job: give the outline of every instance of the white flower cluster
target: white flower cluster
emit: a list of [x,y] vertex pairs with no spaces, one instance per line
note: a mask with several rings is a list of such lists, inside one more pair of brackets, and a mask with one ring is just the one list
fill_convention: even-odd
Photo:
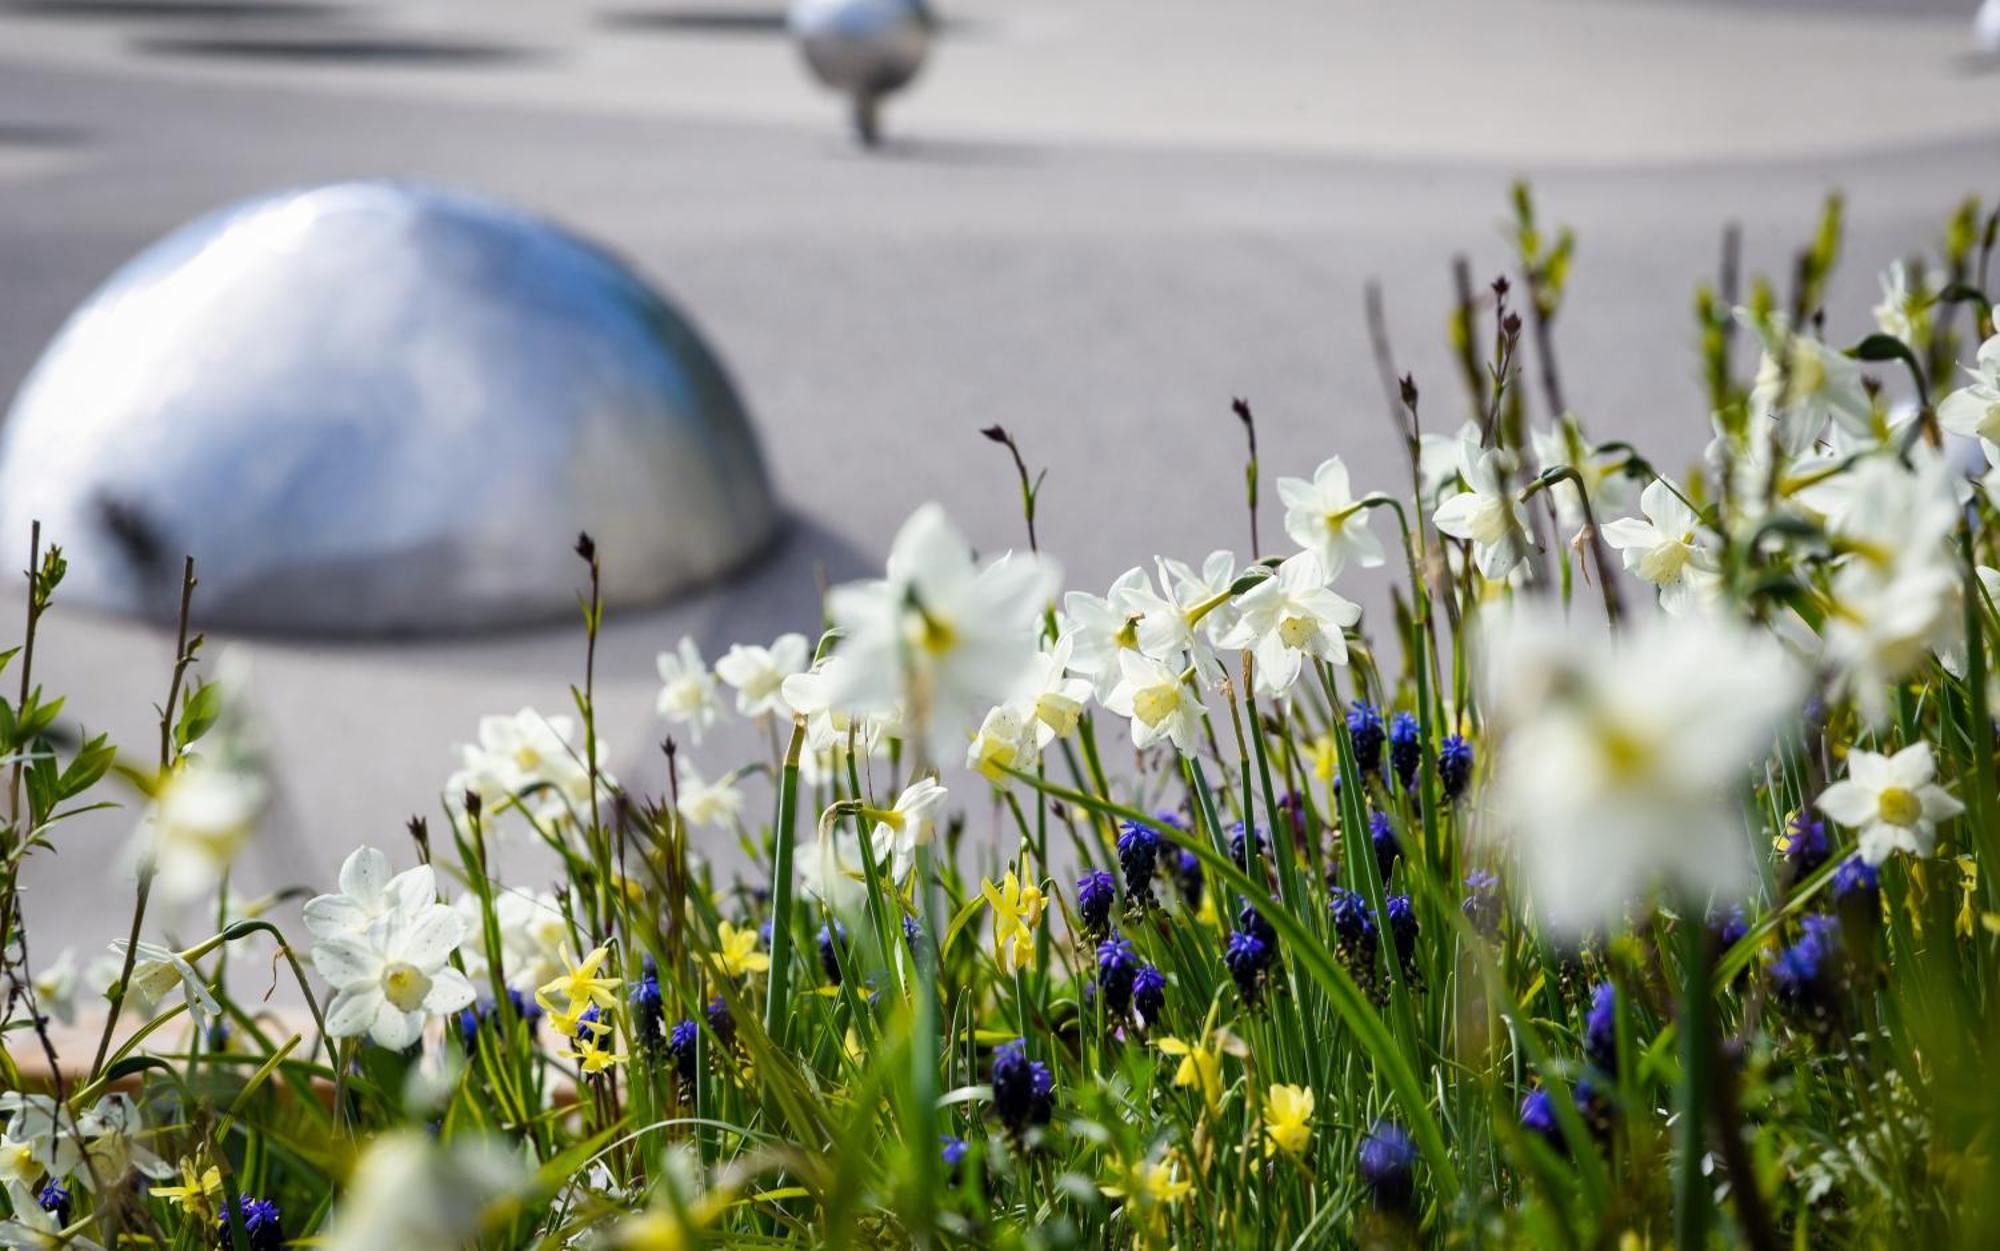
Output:
[[367,1036],[382,1047],[398,1051],[420,1040],[427,1018],[457,1012],[474,1002],[474,990],[466,976],[448,963],[466,937],[466,923],[460,912],[438,901],[434,873],[427,864],[393,875],[386,855],[365,845],[348,856],[339,873],[340,893],[317,896],[304,907],[305,923],[314,937],[312,964],[337,992],[327,1010],[326,1031],[335,1038]]

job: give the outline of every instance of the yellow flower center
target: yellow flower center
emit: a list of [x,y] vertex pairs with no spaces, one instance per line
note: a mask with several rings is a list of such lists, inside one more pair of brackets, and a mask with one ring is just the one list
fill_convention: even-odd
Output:
[[415,966],[405,962],[396,962],[385,967],[382,976],[382,990],[389,1002],[401,1011],[415,1011],[420,1008],[432,985],[431,979]]
[[1309,618],[1297,616],[1288,616],[1278,625],[1278,633],[1282,643],[1288,648],[1299,649],[1306,647],[1319,632],[1318,624]]
[[1803,398],[1817,394],[1824,388],[1826,381],[1826,370],[1818,352],[1806,343],[1798,342],[1793,353],[1791,384],[1794,396]]
[[1901,787],[1888,787],[1881,791],[1878,798],[1878,814],[1883,821],[1894,825],[1907,827],[1916,824],[1922,813],[1922,803],[1911,790]]
[[929,614],[920,612],[921,626],[917,637],[920,648],[931,655],[941,655],[951,650],[955,643],[956,635],[950,624]]
[[1144,724],[1150,727],[1157,725],[1175,712],[1180,705],[1180,689],[1178,683],[1164,683],[1139,690],[1134,697],[1134,715]]
[[1035,706],[1036,717],[1060,737],[1067,737],[1077,726],[1082,710],[1080,701],[1050,691],[1038,697]]
[[1611,777],[1627,783],[1637,782],[1649,774],[1653,756],[1649,745],[1643,737],[1615,723],[1606,722],[1600,727],[1597,737],[1607,772]]

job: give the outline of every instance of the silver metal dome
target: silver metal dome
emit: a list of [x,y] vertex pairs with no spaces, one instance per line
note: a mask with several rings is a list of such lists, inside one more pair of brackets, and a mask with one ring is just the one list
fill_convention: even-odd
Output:
[[856,131],[863,143],[872,146],[879,138],[878,109],[882,98],[906,86],[922,68],[931,41],[933,22],[923,0],[792,0],[787,20],[809,67],[823,84],[850,97]]
[[31,518],[71,557],[65,599],[120,613],[170,618],[182,553],[196,557],[202,620],[229,628],[345,634],[463,629],[541,619],[574,609],[582,568],[570,547],[581,529],[597,538],[611,602],[650,601],[720,574],[770,539],[778,517],[756,436],[726,372],[692,327],[618,260],[549,223],[501,205],[446,191],[383,183],[341,183],[252,200],[207,216],[157,242],[120,270],[71,317],[22,386],[0,437],[0,551],[25,554]]

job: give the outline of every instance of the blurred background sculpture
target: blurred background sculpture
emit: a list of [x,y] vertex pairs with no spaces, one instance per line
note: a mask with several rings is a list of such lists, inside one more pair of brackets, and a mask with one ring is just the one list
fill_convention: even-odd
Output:
[[935,23],[923,0],[793,0],[788,22],[809,67],[823,84],[849,97],[857,137],[870,148],[880,142],[879,111],[881,101],[913,80],[925,62]]
[[445,191],[385,183],[340,183],[253,200],[211,214],[160,240],[123,267],[70,318],[23,385],[0,437],[0,542],[25,552],[31,518],[70,552],[69,598],[109,612],[171,618],[184,552],[197,558],[203,621],[239,629],[338,634],[451,630],[530,621],[573,610],[583,571],[570,546],[587,529],[604,555],[606,597],[618,603],[654,599],[714,577],[750,556],[773,535],[778,517],[757,438],[727,373],[691,325],[618,259],[547,222],[496,203]]

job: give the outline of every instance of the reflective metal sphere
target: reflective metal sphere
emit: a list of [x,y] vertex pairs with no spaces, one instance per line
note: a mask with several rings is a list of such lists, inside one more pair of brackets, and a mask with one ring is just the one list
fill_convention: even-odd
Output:
[[881,98],[907,85],[919,73],[928,51],[934,22],[922,0],[792,0],[788,21],[809,67],[824,84],[848,96],[853,104],[855,125],[862,142],[873,145],[878,139],[877,111]]
[[31,518],[70,556],[65,600],[164,620],[174,615],[182,554],[196,557],[201,620],[230,628],[338,634],[459,629],[528,621],[574,610],[584,568],[571,549],[579,530],[596,538],[611,602],[649,601],[715,576],[749,556],[775,532],[777,513],[755,433],[726,373],[693,328],[617,259],[548,223],[496,203],[437,190],[382,183],[342,183],[253,200],[203,218],[159,241],[122,268],[71,317],[23,385],[0,437],[0,550],[24,560]]

